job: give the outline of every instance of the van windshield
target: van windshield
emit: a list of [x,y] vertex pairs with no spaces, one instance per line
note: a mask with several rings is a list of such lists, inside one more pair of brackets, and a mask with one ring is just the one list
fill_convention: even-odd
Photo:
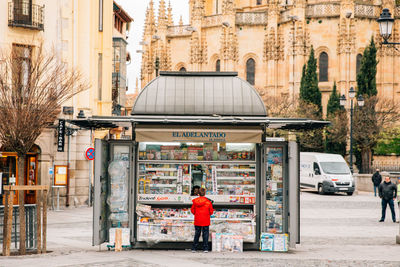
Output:
[[320,164],[325,174],[350,174],[350,171],[346,163],[342,162],[320,162]]

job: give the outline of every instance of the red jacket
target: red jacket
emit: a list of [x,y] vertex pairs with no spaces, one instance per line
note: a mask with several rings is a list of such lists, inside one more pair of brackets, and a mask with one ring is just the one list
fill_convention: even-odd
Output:
[[192,200],[193,204],[191,208],[191,211],[195,218],[194,221],[194,225],[197,226],[209,226],[210,224],[210,217],[213,213],[214,211],[212,205],[212,203],[205,197],[199,196],[201,197],[196,198]]

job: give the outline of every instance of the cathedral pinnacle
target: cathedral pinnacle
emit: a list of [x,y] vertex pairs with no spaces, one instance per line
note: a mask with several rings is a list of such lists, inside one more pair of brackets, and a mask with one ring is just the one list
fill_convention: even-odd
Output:
[[173,26],[174,24],[172,14],[172,10],[171,3],[169,0],[168,11],[167,17],[168,25],[169,26]]
[[146,17],[145,22],[146,20],[144,33],[147,35],[152,35],[155,31],[155,20],[154,9],[154,5],[153,0],[151,0],[149,4],[149,6],[146,13]]
[[158,27],[163,28],[167,26],[167,20],[166,11],[165,0],[160,0],[159,4],[158,21]]

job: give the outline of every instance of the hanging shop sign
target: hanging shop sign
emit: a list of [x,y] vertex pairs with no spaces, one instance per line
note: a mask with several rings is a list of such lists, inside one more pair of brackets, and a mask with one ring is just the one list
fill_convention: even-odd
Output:
[[238,130],[216,129],[165,129],[143,128],[136,128],[136,141],[141,142],[211,142],[231,142],[233,143],[238,142],[255,143],[259,143],[261,140],[262,130]]
[[57,150],[59,152],[64,152],[65,134],[65,120],[61,119],[59,120],[58,129],[58,133]]

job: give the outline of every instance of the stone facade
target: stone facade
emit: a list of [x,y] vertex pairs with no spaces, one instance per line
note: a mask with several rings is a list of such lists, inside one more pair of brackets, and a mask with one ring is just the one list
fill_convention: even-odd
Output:
[[[322,102],[325,108],[335,80],[339,93],[347,95],[350,86],[356,87],[357,55],[362,54],[373,36],[378,48],[378,64],[377,82],[378,94],[396,100],[400,100],[399,76],[394,73],[400,66],[399,52],[392,48],[380,46],[379,26],[376,21],[383,8],[388,8],[395,18],[400,17],[400,7],[396,6],[396,0],[338,0],[334,1],[298,0],[189,0],[190,25],[174,25],[171,16],[172,8],[165,9],[164,0],[160,0],[160,8],[159,12],[162,16],[155,17],[155,11],[151,0],[147,13],[143,39],[143,51],[141,75],[141,88],[155,78],[157,71],[177,71],[181,70],[192,71],[215,71],[218,59],[221,71],[236,71],[245,80],[247,76],[246,62],[252,58],[255,62],[255,81],[254,85],[262,96],[297,95],[299,91],[302,68],[307,60],[311,45],[315,50],[318,63],[321,52],[328,55],[327,78],[319,82],[319,87],[322,92]],[[399,33],[400,23],[396,18],[393,34],[390,41],[399,42]],[[156,60],[165,63],[156,65]]]
[[[0,51],[5,52],[15,44],[23,46],[31,46],[33,54],[42,41],[46,51],[54,49],[58,61],[79,70],[88,84],[88,88],[62,104],[64,106],[73,107],[73,114],[60,113],[58,118],[67,120],[75,119],[80,111],[84,111],[86,117],[93,115],[111,116],[112,110],[112,89],[118,73],[120,92],[117,104],[124,104],[126,87],[123,80],[126,75],[126,52],[127,26],[132,20],[127,13],[112,0],[97,1],[83,0],[35,0],[31,1],[9,0],[1,0],[0,5]],[[44,130],[35,143],[38,148],[37,184],[52,185],[53,176],[49,174],[49,169],[57,165],[65,165],[69,162],[69,188],[68,201],[70,206],[78,206],[88,203],[89,189],[91,182],[89,172],[91,163],[84,156],[85,149],[93,143],[94,137],[103,138],[107,132],[97,131],[92,136],[89,130],[80,129],[69,136],[65,136],[65,145],[64,152],[57,152],[57,120],[53,126]],[[60,188],[60,205],[64,205],[66,201],[66,188]],[[56,189],[50,192],[49,200],[55,199]],[[118,53],[114,42],[121,41],[123,46],[118,47]],[[24,8],[13,8],[22,3]],[[67,127],[79,129],[67,123]],[[23,20],[17,18],[24,14]],[[28,17],[24,12],[32,13]]]

